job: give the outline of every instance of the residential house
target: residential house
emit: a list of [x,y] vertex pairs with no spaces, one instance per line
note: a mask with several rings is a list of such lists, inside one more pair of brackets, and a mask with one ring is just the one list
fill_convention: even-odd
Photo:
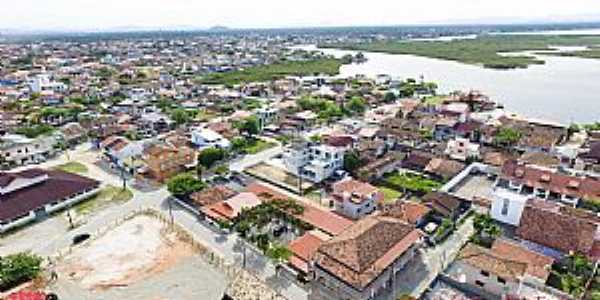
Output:
[[[498,297],[511,295],[532,296],[539,293],[538,288],[544,291],[546,281],[550,273],[553,258],[530,250],[523,246],[514,242],[498,238],[489,249],[470,243],[466,245],[446,272],[452,278],[458,282],[469,285]],[[537,299],[548,299],[544,297]],[[526,299],[536,299],[528,297]]]
[[72,122],[65,125],[61,128],[61,132],[63,137],[66,144],[70,146],[74,146],[86,140],[87,138],[87,132],[78,122]]
[[424,225],[427,217],[430,213],[432,209],[425,205],[421,203],[412,201],[406,201],[398,200],[392,203],[387,204],[381,203],[378,209],[382,216],[391,217],[398,219],[408,224],[413,225],[417,227]]
[[42,136],[35,138],[28,138],[22,135],[12,134],[7,134],[0,137],[0,159],[7,165],[14,165],[18,166],[45,161],[49,156],[53,155],[55,151],[54,147],[57,143],[55,136]]
[[369,300],[381,295],[389,295],[394,291],[395,278],[416,256],[422,240],[422,233],[412,226],[394,218],[379,216],[369,216],[358,221],[336,236],[321,245],[314,257],[314,278],[312,282],[311,295],[316,299],[332,299]]
[[144,148],[143,142],[137,141],[138,142],[133,142],[123,137],[117,136],[112,136],[102,141],[99,146],[106,158],[117,166],[126,170],[131,173],[135,172],[135,161],[138,160],[141,162]]
[[378,203],[383,200],[383,193],[369,183],[361,182],[350,178],[335,183],[333,186],[333,191],[332,195],[335,203],[335,208],[338,213],[353,219],[359,219],[373,212],[376,208]]
[[207,128],[197,129],[191,132],[191,142],[196,146],[201,149],[208,148],[217,148],[226,149],[230,147],[231,145],[230,141],[224,137],[220,134],[212,130]]
[[496,186],[503,189],[511,191],[515,194],[527,195],[542,199],[561,202],[570,205],[575,206],[583,199],[597,199],[600,195],[600,180],[595,178],[587,177],[579,177],[565,174],[555,170],[527,164],[512,160],[505,163],[502,169],[502,173],[497,182]]
[[282,158],[287,171],[297,176],[301,176],[306,179],[315,183],[319,183],[333,175],[337,171],[342,169],[345,149],[319,144],[315,144],[305,141],[301,141],[293,144],[286,149],[282,155]]
[[465,164],[457,161],[440,158],[432,158],[429,162],[423,171],[428,174],[441,180],[446,181],[456,176],[466,167]]
[[470,159],[478,159],[480,156],[480,150],[479,152],[480,145],[477,143],[471,143],[468,139],[464,138],[456,138],[448,141],[447,146],[445,152],[446,155],[453,159],[462,161],[466,161]]
[[305,233],[305,234],[291,242],[288,247],[292,254],[288,260],[288,265],[300,275],[306,279],[311,274],[312,270],[311,264],[318,249],[326,240],[331,238],[327,235],[318,230],[314,230]]
[[230,221],[237,217],[243,210],[255,207],[261,204],[262,202],[256,194],[248,192],[242,192],[226,200],[214,203],[210,205],[201,208],[201,212],[210,219],[216,221]]
[[469,207],[469,203],[453,195],[447,193],[439,192],[432,192],[425,195],[422,199],[423,203],[427,206],[432,209],[434,213],[443,218],[454,220],[457,220],[463,213],[467,211]]
[[145,168],[146,174],[151,178],[160,182],[163,182],[169,178],[188,168],[195,166],[196,158],[196,152],[192,149],[188,147],[175,147],[168,145],[156,144],[148,147],[143,151],[142,158],[146,165]]
[[546,249],[544,253],[554,253],[554,256],[560,257],[561,254],[578,253],[585,255],[594,260],[600,259],[600,217],[593,213],[568,206],[556,202],[533,199],[528,201],[522,214],[516,233],[519,238],[535,245],[534,247]]

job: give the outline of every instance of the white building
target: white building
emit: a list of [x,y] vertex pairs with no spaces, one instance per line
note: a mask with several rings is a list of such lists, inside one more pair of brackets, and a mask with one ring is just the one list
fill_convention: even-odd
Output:
[[462,138],[456,138],[456,139],[448,141],[447,146],[445,152],[448,155],[453,159],[464,161],[470,158],[480,158],[480,145],[476,143],[471,143],[468,139]]
[[4,162],[13,165],[23,165],[45,161],[47,157],[48,157],[54,153],[54,146],[56,143],[56,138],[53,136],[43,136],[36,138],[28,138],[22,135],[12,134],[0,137],[0,156]]
[[345,149],[324,145],[314,145],[308,142],[302,142],[291,145],[283,154],[283,160],[287,171],[317,184],[330,177],[338,170],[343,169],[343,164]]
[[358,219],[371,213],[374,211],[379,201],[383,200],[383,194],[375,187],[368,183],[362,182],[352,179],[348,179],[338,182],[333,185],[333,197],[335,201],[335,209],[341,214],[353,219]]
[[29,85],[30,89],[33,93],[52,92],[62,92],[66,90],[66,85],[60,82],[55,82],[50,79],[49,75],[45,74],[40,74],[29,80]]
[[494,190],[494,194],[491,205],[490,214],[493,219],[503,223],[509,224],[515,226],[519,225],[522,213],[528,200],[534,198],[530,195],[524,195],[520,194],[516,191],[501,187],[496,187]]
[[230,147],[231,145],[230,141],[222,136],[222,135],[210,129],[206,128],[198,129],[191,132],[191,142],[195,145],[200,148],[209,148],[213,147],[225,149]]
[[277,121],[279,116],[279,111],[277,108],[271,107],[267,107],[265,108],[260,108],[255,111],[257,118],[259,122],[259,130],[261,131],[267,126]]

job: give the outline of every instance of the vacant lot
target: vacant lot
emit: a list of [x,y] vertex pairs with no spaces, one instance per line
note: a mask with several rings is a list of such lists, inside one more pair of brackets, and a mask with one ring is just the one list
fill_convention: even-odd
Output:
[[168,231],[166,226],[158,220],[149,216],[139,216],[123,224],[86,246],[77,250],[61,267],[61,273],[68,274],[69,278],[80,283],[85,289],[104,289],[129,285],[166,270],[179,261],[194,254],[191,247],[186,243],[182,241],[173,233]]

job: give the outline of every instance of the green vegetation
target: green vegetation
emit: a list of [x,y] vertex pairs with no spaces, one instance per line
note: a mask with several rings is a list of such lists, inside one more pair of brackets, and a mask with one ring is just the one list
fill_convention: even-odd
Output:
[[352,151],[347,153],[344,156],[344,170],[345,170],[350,173],[353,173],[357,170],[362,166],[365,164],[362,162],[358,153]]
[[232,150],[236,152],[240,152],[250,154],[256,154],[276,146],[276,144],[271,142],[267,142],[259,139],[247,138],[236,138],[232,140]]
[[[576,254],[572,254],[556,262],[552,265],[552,269],[547,284],[568,293],[573,296],[578,297],[584,293],[586,284],[592,278],[594,271],[593,263],[588,260],[584,255]],[[595,288],[591,293],[598,292]]]
[[471,238],[471,242],[486,248],[491,248],[494,241],[501,233],[501,229],[488,214],[475,214],[473,222],[475,233]]
[[384,197],[384,202],[387,203],[392,203],[399,199],[403,194],[400,192],[396,190],[383,186],[378,186],[377,188],[383,193]]
[[590,49],[574,51],[554,52],[539,52],[536,54],[545,55],[555,56],[568,57],[576,57],[581,58],[596,59],[600,59],[600,48],[592,48]]
[[[536,51],[551,50],[550,45],[567,46],[591,46],[600,44],[600,36],[528,36],[494,35],[495,36],[483,36],[473,39],[446,41],[386,41],[357,44],[332,44],[322,45],[323,47],[396,54],[407,54],[454,61],[476,65],[480,65],[486,68],[501,69],[525,68],[533,64],[543,64],[544,61],[532,56],[524,55],[515,55],[505,56],[498,53],[529,51]],[[576,56],[586,56],[592,58],[597,58],[598,50],[592,50],[575,53]]]
[[455,228],[455,224],[451,221],[453,220],[448,219],[444,218],[441,223],[434,233],[434,239],[437,243],[441,242],[446,239]]
[[195,192],[204,189],[205,185],[202,181],[196,178],[193,174],[188,173],[184,173],[175,176],[167,182],[167,188],[169,192],[173,195],[177,197],[186,197]]
[[29,138],[35,138],[40,136],[49,135],[54,132],[55,128],[49,125],[44,124],[40,124],[38,125],[24,126],[16,129],[16,133],[24,135]]
[[131,190],[127,189],[123,190],[122,188],[109,185],[105,187],[97,194],[85,201],[81,202],[74,207],[75,211],[79,214],[88,214],[98,209],[103,208],[109,205],[121,204],[127,202],[133,198],[133,194]]
[[342,61],[337,59],[327,58],[308,61],[288,61],[267,65],[251,67],[243,70],[221,73],[212,73],[200,79],[199,82],[203,84],[216,84],[233,85],[245,82],[255,82],[268,81],[286,76],[308,76],[322,73],[332,75],[338,74]]
[[251,116],[246,118],[242,121],[235,124],[234,123],[235,126],[240,132],[245,134],[251,137],[258,134],[260,131],[260,123],[257,117],[255,116]]
[[178,125],[186,124],[192,120],[196,114],[196,112],[194,111],[188,111],[184,109],[180,108],[178,108],[170,111],[170,118]]
[[440,182],[427,178],[423,176],[409,173],[405,173],[401,174],[398,172],[394,172],[385,175],[384,179],[383,184],[390,188],[395,189],[401,191],[409,191],[421,193],[428,193],[440,188],[443,185]]
[[41,266],[42,258],[36,255],[28,253],[18,253],[2,257],[0,257],[0,291],[5,291],[13,288],[23,283],[33,279],[39,276],[42,270]]
[[303,97],[297,101],[298,106],[303,110],[309,110],[317,114],[319,119],[323,121],[328,121],[335,118],[340,118],[349,113],[346,111],[336,103],[331,100],[320,98],[307,97]]
[[225,150],[218,148],[207,148],[198,154],[198,164],[203,167],[207,169],[209,169],[213,166],[219,161],[223,160],[227,154]]
[[53,167],[53,169],[58,170],[59,170],[71,173],[80,174],[84,174],[88,172],[88,168],[83,164],[78,162],[69,162],[64,164],[63,164]]
[[279,263],[285,261],[287,261],[292,255],[293,254],[286,246],[278,244],[279,243],[274,243],[266,252],[266,256]]
[[507,127],[503,127],[495,134],[494,138],[494,142],[496,145],[509,146],[514,146],[520,140],[522,136],[521,132],[515,129]]

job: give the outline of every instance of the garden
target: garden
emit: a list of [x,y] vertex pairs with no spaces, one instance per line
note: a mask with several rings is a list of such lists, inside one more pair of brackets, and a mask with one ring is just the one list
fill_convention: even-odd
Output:
[[299,219],[298,216],[304,213],[304,207],[290,199],[271,199],[251,209],[245,210],[237,217],[233,221],[233,225],[229,225],[243,238],[253,244],[270,258],[278,262],[286,260],[291,254],[286,245],[291,241],[300,236],[306,231],[314,229],[311,225]]
[[438,189],[442,186],[442,183],[433,179],[431,179],[421,175],[409,173],[392,172],[385,175],[383,181],[382,179],[381,185],[394,190],[404,193],[411,192],[415,193],[419,195],[423,195]]
[[[584,256],[579,254],[571,254],[555,262],[552,266],[551,272],[547,280],[546,284],[578,298],[586,293],[586,299],[600,299],[600,286],[598,283],[598,276],[594,276],[594,264]],[[586,292],[586,286],[590,287]]]

